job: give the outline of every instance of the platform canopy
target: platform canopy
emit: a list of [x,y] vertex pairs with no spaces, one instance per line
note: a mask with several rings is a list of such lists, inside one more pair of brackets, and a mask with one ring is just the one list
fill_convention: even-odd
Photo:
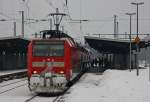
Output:
[[9,53],[26,53],[27,51],[27,47],[30,41],[30,40],[24,38],[18,37],[2,37],[4,38],[0,38],[0,53],[4,52]]
[[[103,38],[95,37],[85,36],[85,41],[93,48],[99,51],[99,52],[106,53],[129,53],[129,47],[130,49],[129,45],[130,47],[130,42],[129,40],[115,39],[107,38]],[[141,40],[138,45],[140,49],[141,48],[144,48],[150,45],[149,43],[150,41],[146,40]],[[136,43],[132,41],[132,50],[136,50]]]

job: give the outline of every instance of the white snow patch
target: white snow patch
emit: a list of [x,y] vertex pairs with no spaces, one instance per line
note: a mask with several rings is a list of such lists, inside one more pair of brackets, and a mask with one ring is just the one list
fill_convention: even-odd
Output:
[[[136,70],[132,70],[132,72],[130,72],[127,70],[121,70],[123,71],[115,70],[108,70],[103,73],[103,75],[99,75],[88,73],[82,76],[80,80],[69,90],[68,94],[65,94],[64,98],[64,102],[150,102],[150,87],[149,74],[149,70],[148,68],[146,69],[140,69],[140,75],[138,76],[136,76]],[[27,99],[32,97],[35,94],[30,92],[27,85],[26,85],[2,94],[0,94],[0,102],[23,102]],[[53,101],[54,97],[39,97],[34,100],[34,102],[52,102],[52,99]],[[4,84],[8,84],[8,82],[2,82],[4,83],[0,83],[0,86],[4,85]],[[18,84],[22,84],[26,82],[23,82],[25,81],[21,82]],[[0,87],[1,90],[2,91],[3,91],[3,87]],[[15,82],[16,80],[12,81],[8,81],[11,82]],[[6,87],[14,87],[11,85],[9,86]]]
[[78,83],[73,86],[70,90],[70,94],[66,95],[66,97],[65,102],[149,102],[150,100],[150,82],[148,79],[148,69],[140,69],[140,75],[138,76],[136,76],[136,70],[134,70],[131,72],[130,72],[127,70],[118,71],[120,70],[108,70],[103,73],[103,75],[99,75],[93,74],[88,73],[83,76]]

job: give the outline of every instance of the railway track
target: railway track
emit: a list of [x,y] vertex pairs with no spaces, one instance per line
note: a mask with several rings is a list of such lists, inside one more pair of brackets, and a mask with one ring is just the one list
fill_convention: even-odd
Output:
[[64,102],[64,96],[58,96],[53,100],[51,101],[53,102]]
[[23,80],[16,81],[6,84],[0,86],[0,94],[6,93],[15,89],[19,88],[28,84],[26,80],[28,79],[21,79]]
[[29,102],[38,96],[38,94],[35,95],[28,99],[23,102]]
[[[50,99],[47,102],[64,102],[64,96],[67,92],[80,78],[85,72],[83,72],[78,75],[79,76],[75,78],[71,81],[72,82],[67,84],[68,87],[62,93],[56,94],[55,95],[51,94],[51,96],[49,95],[50,98],[55,98],[53,100],[50,100]],[[40,95],[37,94],[24,101],[24,102],[32,102],[33,101],[34,102],[37,102],[33,100],[36,100],[36,97]],[[46,94],[46,97],[48,94]],[[52,96],[54,96],[52,97]],[[43,96],[43,95],[42,95]],[[54,97],[55,96],[55,97]]]
[[0,83],[3,83],[1,82],[6,81],[16,79],[27,77],[27,71],[21,71],[23,72],[18,72],[4,75],[0,75]]
[[[45,97],[44,98],[45,98],[44,101],[45,102],[65,102],[63,101],[64,99],[64,95],[60,95],[62,96],[51,97],[47,97],[49,98]],[[42,102],[42,99],[40,98],[43,98],[43,97],[38,97],[40,95],[37,94],[35,95],[34,95],[23,102],[37,102],[35,101],[40,100]]]
[[27,78],[25,78],[23,79],[11,82],[6,84],[0,85],[0,88],[8,86],[14,84],[16,84],[23,81],[27,80]]
[[11,88],[1,92],[0,93],[1,94],[5,93],[14,89],[27,85],[28,84],[21,84],[23,85],[19,85],[15,87]]
[[[63,102],[62,99],[64,99],[64,96],[67,91],[69,88],[66,89],[63,93],[60,93],[55,95],[51,95],[51,94],[36,94],[29,98],[24,101],[24,102],[36,102],[36,98],[37,98],[37,96],[41,96],[41,97],[44,96],[44,98],[49,97],[48,99],[44,99],[47,100],[47,102]],[[39,97],[38,97],[39,98]],[[39,100],[39,99],[38,100]],[[61,100],[61,101],[60,100]],[[45,101],[44,102],[45,102]]]

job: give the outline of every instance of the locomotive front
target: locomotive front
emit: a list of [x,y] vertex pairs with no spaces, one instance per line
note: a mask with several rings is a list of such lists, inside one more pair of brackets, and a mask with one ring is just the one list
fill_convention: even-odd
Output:
[[65,56],[64,58],[65,52],[65,41],[61,40],[32,40],[28,47],[28,68],[29,82],[29,86],[30,90],[39,93],[47,93],[58,92],[62,92],[66,87],[67,80],[66,79],[67,75],[66,77],[65,60]]

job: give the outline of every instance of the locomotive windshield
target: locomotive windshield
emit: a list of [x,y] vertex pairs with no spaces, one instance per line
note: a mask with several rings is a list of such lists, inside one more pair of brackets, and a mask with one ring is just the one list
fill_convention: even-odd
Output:
[[33,47],[33,56],[41,56],[45,57],[48,56],[52,56],[57,57],[58,56],[59,57],[64,56],[64,43],[35,43]]

